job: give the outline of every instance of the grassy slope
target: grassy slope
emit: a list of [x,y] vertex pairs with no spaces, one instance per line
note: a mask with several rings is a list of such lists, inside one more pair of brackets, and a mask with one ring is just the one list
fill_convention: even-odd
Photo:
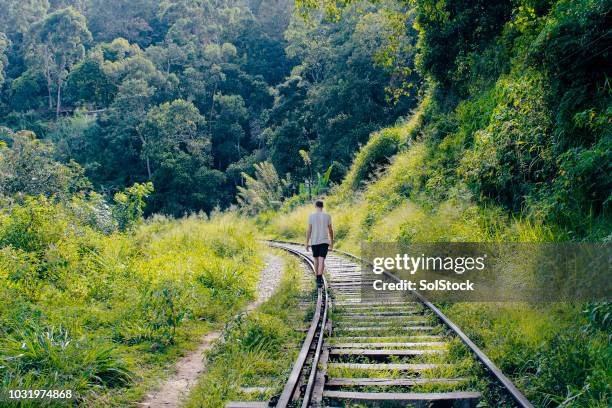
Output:
[[[186,350],[193,349],[203,334],[220,326],[252,297],[261,263],[252,225],[224,214],[210,222],[195,217],[176,221],[157,218],[138,228],[135,232],[106,235],[79,223],[62,206],[44,205],[28,228],[40,231],[38,246],[19,248],[14,245],[4,247],[0,254],[0,377],[3,389],[72,389],[87,406],[116,406],[140,399],[145,391],[163,378],[163,371]],[[18,216],[2,219],[0,234],[5,242],[10,237],[10,233],[23,227]]]

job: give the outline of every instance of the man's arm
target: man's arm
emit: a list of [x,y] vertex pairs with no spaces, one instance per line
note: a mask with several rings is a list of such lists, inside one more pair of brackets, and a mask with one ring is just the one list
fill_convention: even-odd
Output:
[[312,230],[312,226],[313,225],[309,224],[306,237],[306,251],[310,250],[309,249],[309,243],[311,236]]
[[332,229],[331,219],[328,225],[328,228],[330,240],[329,250],[333,250],[334,236],[333,227]]

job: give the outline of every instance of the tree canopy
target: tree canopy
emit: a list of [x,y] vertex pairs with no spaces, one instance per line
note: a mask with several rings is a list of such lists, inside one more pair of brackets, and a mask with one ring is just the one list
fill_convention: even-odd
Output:
[[[606,0],[557,1],[547,0],[463,1],[297,1],[295,8],[288,0],[251,1],[175,0],[65,0],[0,0],[0,124],[14,132],[29,131],[51,148],[53,158],[66,167],[77,162],[95,190],[110,196],[136,183],[154,183],[147,211],[176,215],[230,207],[257,172],[257,163],[269,162],[282,180],[289,180],[286,196],[303,191],[329,170],[329,183],[338,183],[347,175],[355,154],[380,130],[399,123],[417,110],[426,126],[406,141],[392,143],[394,152],[421,138],[431,146],[429,186],[445,179],[446,187],[436,189],[435,196],[444,197],[455,183],[479,200],[489,200],[517,213],[536,202],[542,213],[566,214],[574,210],[601,213],[609,204],[609,183],[598,172],[609,155],[610,76],[606,24],[610,8]],[[349,173],[368,178],[390,159],[366,154],[377,159],[364,165],[367,170]],[[579,195],[567,194],[567,184],[583,188]],[[311,164],[305,166],[299,151],[307,152]]]
[[407,91],[418,79],[413,67],[416,38],[412,17],[401,18],[407,9],[393,3],[356,9],[334,21],[321,18],[307,22],[292,13],[292,4],[286,0],[214,2],[210,0],[66,1],[60,2],[3,0],[0,21],[7,31],[0,34],[0,123],[16,131],[32,130],[40,140],[58,145],[53,154],[59,161],[79,163],[96,190],[112,194],[134,183],[152,182],[155,187],[146,210],[177,215],[231,205],[246,176],[255,176],[256,164],[266,160],[296,185],[307,177],[297,151],[310,150],[315,171],[324,171],[335,162],[331,178],[339,182],[358,147],[367,141],[369,133],[407,113],[416,103],[416,88]]

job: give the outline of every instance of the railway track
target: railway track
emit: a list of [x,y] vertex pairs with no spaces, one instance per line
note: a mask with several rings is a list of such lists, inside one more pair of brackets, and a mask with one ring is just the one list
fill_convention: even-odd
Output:
[[[475,407],[482,398],[481,392],[473,391],[475,382],[473,365],[479,363],[509,397],[515,407],[530,408],[534,407],[515,386],[471,340],[437,308],[418,293],[382,293],[362,296],[361,285],[369,283],[362,280],[360,259],[348,253],[333,251],[327,256],[325,284],[317,292],[315,312],[301,349],[281,395],[271,401],[235,401],[227,404],[225,408],[256,408],[377,406],[384,407]],[[285,250],[299,257],[314,271],[311,255],[300,244],[269,240],[269,245]],[[472,353],[465,357],[454,351],[459,347],[466,347]],[[390,281],[397,280],[394,276],[387,274],[386,279]]]

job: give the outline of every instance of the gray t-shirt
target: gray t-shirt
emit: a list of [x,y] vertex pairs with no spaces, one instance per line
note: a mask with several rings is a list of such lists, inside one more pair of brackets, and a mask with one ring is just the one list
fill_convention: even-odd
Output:
[[331,223],[331,216],[325,212],[321,212],[317,211],[317,212],[311,214],[308,219],[308,223],[312,226],[311,239],[310,245],[316,245],[325,243],[330,244],[329,234],[328,227]]

